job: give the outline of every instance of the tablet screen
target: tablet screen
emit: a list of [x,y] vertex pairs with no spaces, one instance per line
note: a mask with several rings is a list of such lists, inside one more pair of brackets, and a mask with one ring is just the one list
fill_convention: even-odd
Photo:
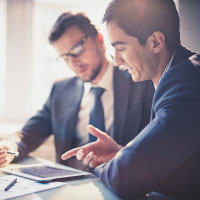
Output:
[[3,169],[5,172],[17,175],[28,178],[33,179],[39,181],[45,181],[57,179],[62,178],[72,177],[77,176],[89,175],[90,173],[85,172],[77,170],[70,169],[58,167],[56,166],[52,166],[41,164],[43,165],[33,165],[22,167],[8,167]]

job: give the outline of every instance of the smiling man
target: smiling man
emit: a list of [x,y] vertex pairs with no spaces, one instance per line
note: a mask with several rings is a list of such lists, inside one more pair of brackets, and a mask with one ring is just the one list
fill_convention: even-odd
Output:
[[74,155],[80,160],[92,167],[97,167],[94,172],[113,191],[123,198],[132,198],[144,195],[153,191],[160,192],[165,194],[183,199],[200,199],[199,187],[200,183],[200,83],[200,55],[190,51],[182,46],[180,41],[179,22],[179,17],[173,0],[113,0],[109,5],[106,10],[103,21],[106,22],[107,30],[110,42],[115,51],[115,56],[114,60],[116,65],[122,65],[128,68],[133,80],[137,82],[148,80],[152,80],[156,89],[153,100],[152,109],[151,122],[129,143],[123,148],[105,133],[89,125],[89,132],[98,138],[96,142],[77,148],[65,153],[61,158],[66,159]]
[[[86,144],[94,140],[88,132],[87,127],[88,123],[91,123],[109,134],[118,143],[123,146],[135,137],[150,120],[150,112],[153,93],[154,91],[152,81],[146,81],[142,83],[132,83],[131,77],[127,71],[122,71],[112,65],[107,58],[103,39],[101,34],[84,13],[74,13],[68,12],[62,14],[57,20],[53,26],[50,33],[49,38],[50,43],[54,46],[58,53],[60,59],[75,72],[77,76],[56,82],[53,86],[50,94],[42,109],[26,123],[21,132],[20,141],[15,145],[6,141],[0,143],[0,166],[6,166],[13,160],[13,156],[7,154],[6,150],[18,149],[19,155],[16,160],[22,159],[30,152],[34,150],[44,142],[50,135],[54,135],[56,151],[56,158],[57,162],[73,167],[86,170],[82,162],[78,161],[74,158],[66,161],[61,160],[61,155],[72,148]],[[97,101],[94,93],[95,89],[103,92]]]

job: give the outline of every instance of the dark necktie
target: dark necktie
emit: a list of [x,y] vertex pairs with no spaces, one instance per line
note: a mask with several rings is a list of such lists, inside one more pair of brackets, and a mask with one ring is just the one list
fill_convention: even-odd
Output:
[[[102,107],[101,97],[105,89],[98,87],[94,87],[90,89],[94,97],[94,103],[92,108],[90,112],[90,116],[89,123],[90,124],[94,126],[104,132],[105,132],[104,114],[103,105]],[[89,135],[89,142],[97,141],[96,140],[97,138],[90,134]]]

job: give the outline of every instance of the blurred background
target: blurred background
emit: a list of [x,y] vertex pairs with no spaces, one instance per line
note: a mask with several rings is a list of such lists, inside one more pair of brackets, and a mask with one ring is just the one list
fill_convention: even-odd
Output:
[[85,11],[94,23],[98,26],[101,31],[105,32],[104,28],[101,22],[105,8],[109,1],[109,0],[94,1],[94,0],[39,0],[0,0],[0,76],[0,133],[11,132],[12,130],[20,128],[23,123],[41,107],[47,98],[54,81],[68,76],[72,76],[73,72],[66,66],[56,61],[58,54],[48,42],[48,37],[50,29],[58,17],[62,12],[72,10]]
[[[106,34],[104,25],[100,24],[105,9],[110,0],[101,0],[97,1],[91,0],[8,0],[0,0],[0,88],[0,136],[11,133],[21,128],[24,122],[38,110],[39,110],[47,98],[51,87],[54,81],[69,76],[73,76],[73,72],[66,66],[57,63],[56,59],[58,55],[54,49],[48,42],[48,36],[50,29],[57,18],[62,12],[72,10],[82,10],[86,12],[91,19],[99,28],[103,34],[108,48],[108,52],[111,51]],[[200,28],[199,24],[200,18],[200,0],[175,0],[181,19],[181,39],[183,44],[195,51],[200,51]]]

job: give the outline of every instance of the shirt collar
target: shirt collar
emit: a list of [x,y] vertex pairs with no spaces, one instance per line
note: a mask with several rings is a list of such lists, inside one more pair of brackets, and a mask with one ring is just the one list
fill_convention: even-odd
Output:
[[166,73],[169,69],[170,67],[175,54],[174,52],[171,58],[164,71],[161,77],[162,78]]
[[[176,52],[174,52],[169,62],[166,66],[164,71],[158,83],[159,86],[160,81],[164,76],[169,69],[172,63],[175,53]],[[154,85],[155,90],[157,88],[155,84]]]
[[90,91],[91,87],[100,87],[105,89],[106,90],[112,90],[113,88],[113,72],[114,68],[112,64],[110,62],[104,74],[100,80],[97,84],[93,84],[90,82],[85,82],[84,85],[85,92],[88,93]]

